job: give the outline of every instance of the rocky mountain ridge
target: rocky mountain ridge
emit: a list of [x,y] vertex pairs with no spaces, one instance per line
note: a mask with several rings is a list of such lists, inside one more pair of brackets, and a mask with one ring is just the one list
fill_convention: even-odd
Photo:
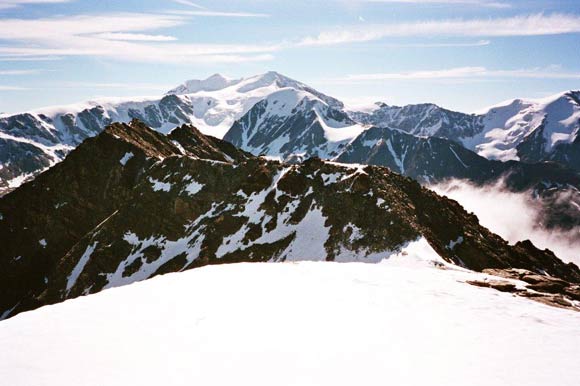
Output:
[[580,128],[580,91],[571,90],[538,100],[526,99],[516,99],[504,102],[476,114],[467,114],[448,110],[433,104],[423,104],[403,106],[391,106],[378,102],[370,112],[350,112],[350,116],[358,122],[376,126],[394,128],[414,135],[445,138],[459,142],[465,147],[488,159],[506,161],[512,160],[528,162],[538,162],[557,159],[566,166],[578,169],[578,163],[566,158],[565,154],[578,151],[575,146]]
[[459,204],[422,187],[415,181],[382,167],[335,163],[312,158],[300,164],[288,164],[252,156],[219,139],[205,136],[191,126],[182,126],[164,136],[135,119],[129,124],[114,123],[95,138],[89,138],[62,162],[0,199],[0,237],[2,241],[0,284],[0,315],[5,318],[26,310],[145,279],[156,275],[212,264],[239,262],[310,260],[357,261],[376,262],[398,252],[410,242],[423,239],[447,262],[478,271],[488,268],[522,268],[538,274],[546,274],[574,283],[580,282],[580,269],[572,264],[565,264],[548,250],[539,251],[529,241],[511,245],[479,224],[475,216],[466,212]]
[[[451,125],[445,114],[456,114],[431,105],[419,105],[409,111],[422,116],[431,111],[434,118],[440,120],[438,125],[426,118],[412,123],[405,118],[403,113],[393,113],[402,129],[377,126],[368,126],[355,122],[362,117],[349,115],[319,99],[288,89],[272,94],[252,107],[225,135],[224,139],[255,155],[263,155],[291,162],[298,162],[313,156],[340,162],[386,166],[396,172],[413,178],[426,185],[452,179],[464,179],[479,185],[500,182],[513,192],[527,192],[544,213],[542,223],[545,227],[570,229],[580,225],[580,173],[559,163],[548,161],[529,163],[510,160],[505,162],[487,159],[464,147],[457,141],[439,137],[444,133],[459,135],[470,127],[459,124]],[[419,136],[406,132],[412,127],[427,127],[439,127],[440,131],[430,131],[428,136]],[[483,123],[482,117],[471,116],[465,122]],[[448,123],[443,127],[441,119]],[[565,195],[570,199],[560,200]]]
[[290,88],[313,96],[338,109],[343,107],[342,102],[323,94],[300,82],[293,80],[275,72],[269,72],[264,74],[236,80],[228,80],[218,74],[202,81],[197,80],[189,81],[161,96],[128,98],[106,98],[72,105],[39,109],[35,111],[9,115],[5,114],[0,116],[0,195],[11,190],[59,162],[73,149],[86,139],[96,135],[113,122],[129,122],[133,119],[138,119],[160,132],[165,133],[182,124],[193,124],[203,132],[221,138],[227,130],[256,103],[276,91]]
[[[315,155],[330,159],[337,156],[342,148],[369,127],[389,128],[421,137],[425,136],[445,138],[456,142],[488,159],[519,160],[529,163],[555,161],[578,171],[580,155],[578,134],[580,118],[579,91],[571,91],[538,101],[515,100],[493,107],[480,114],[465,114],[444,109],[432,104],[422,104],[399,107],[378,103],[371,112],[348,111],[341,102],[302,83],[275,72],[270,72],[257,76],[239,79],[229,79],[217,74],[203,80],[190,80],[161,96],[140,98],[109,98],[75,105],[41,109],[26,113],[0,115],[0,196],[59,162],[74,148],[84,140],[97,134],[111,122],[128,122],[135,117],[164,134],[180,124],[193,124],[203,132],[220,138],[225,135],[239,146],[258,154],[265,153],[276,157],[302,159]],[[302,102],[298,109],[288,109],[283,113],[274,108],[278,100],[294,103],[291,99]],[[242,132],[255,133],[251,137],[243,138]],[[256,121],[255,116],[263,116],[264,120]],[[423,175],[429,178],[430,174],[427,170]]]

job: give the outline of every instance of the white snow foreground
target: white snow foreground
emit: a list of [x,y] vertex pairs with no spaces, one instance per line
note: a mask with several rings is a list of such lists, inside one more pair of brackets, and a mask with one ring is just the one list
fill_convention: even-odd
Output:
[[158,277],[129,286],[113,289],[22,314],[0,323],[0,378],[5,385],[225,385],[243,384],[262,385],[493,385],[577,385],[580,378],[580,313],[555,308],[497,291],[468,285],[463,281],[486,276],[446,265],[446,269],[437,268],[439,259],[424,241],[411,243],[405,251],[378,264],[309,262],[236,264],[213,266]]

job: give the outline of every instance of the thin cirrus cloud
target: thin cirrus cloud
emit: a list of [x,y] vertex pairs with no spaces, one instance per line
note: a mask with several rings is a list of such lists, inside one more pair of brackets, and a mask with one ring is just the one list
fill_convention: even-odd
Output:
[[176,41],[177,39],[176,37],[165,35],[152,35],[144,34],[126,33],[122,33],[108,32],[94,35],[94,37],[109,40],[134,41],[150,41],[155,42],[172,41]]
[[[272,60],[274,53],[283,49],[374,41],[392,37],[398,38],[479,37],[552,35],[580,32],[580,16],[565,14],[541,14],[500,18],[461,20],[461,19],[346,27],[332,31],[324,31],[314,37],[309,37],[293,42],[283,42],[268,44],[217,44],[181,42],[174,36],[157,33],[157,30],[167,29],[187,24],[193,16],[200,13],[208,16],[216,12],[192,7],[196,10],[167,12],[159,14],[131,13],[62,16],[33,19],[0,19],[0,40],[5,42],[0,48],[0,61],[29,60],[47,60],[75,56],[90,56],[137,62],[178,63],[235,63]],[[470,42],[420,42],[403,43],[381,42],[390,47],[472,47],[489,45],[491,41],[482,39]],[[231,15],[266,16],[259,14],[230,13]]]
[[247,18],[254,18],[269,17],[269,14],[260,13],[238,12],[225,12],[221,11],[199,10],[185,10],[183,11],[168,11],[168,13],[177,15],[192,16],[218,17]]
[[142,90],[146,90],[165,91],[175,86],[172,84],[140,83],[127,83],[111,82],[107,83],[101,82],[61,82],[54,88],[65,88],[63,89],[71,88],[106,89],[116,89],[133,90],[137,89]]
[[203,10],[208,9],[205,7],[200,5],[189,0],[171,0],[175,3],[188,6],[199,9]]
[[554,35],[580,32],[580,16],[567,14],[535,14],[530,15],[499,18],[477,19],[466,20],[462,19],[444,20],[405,23],[377,24],[339,28],[322,32],[316,36],[303,39],[297,44],[303,46],[316,46],[366,42],[379,40],[387,38],[408,37],[447,37],[451,36],[474,37],[497,37]]
[[487,46],[491,44],[491,40],[477,40],[479,41],[463,42],[435,43],[386,43],[381,46],[392,48],[435,48],[458,47],[478,47]]
[[0,3],[0,10],[5,9],[15,8],[19,7],[23,5],[34,4],[38,5],[41,4],[46,4],[67,3],[73,0],[2,0]]
[[181,15],[157,14],[120,13],[114,14],[65,16],[37,19],[0,19],[0,39],[11,43],[0,47],[0,58],[17,58],[87,56],[111,58],[121,60],[146,62],[189,63],[233,63],[272,60],[272,53],[281,47],[276,45],[181,43],[171,36],[150,34],[150,31],[180,26],[188,23],[188,18]]
[[41,72],[42,72],[42,70],[36,69],[32,69],[28,70],[0,70],[0,76],[4,76],[23,75],[37,74]]
[[0,91],[19,91],[30,90],[27,88],[15,86],[6,86],[0,85]]
[[359,2],[376,3],[393,3],[404,4],[417,5],[421,4],[430,5],[458,5],[473,6],[495,8],[510,8],[511,4],[504,2],[488,0],[358,0]]
[[62,57],[54,56],[25,56],[27,57],[19,56],[0,56],[0,62],[24,62],[28,61],[32,62],[45,61],[58,61],[63,59]]
[[491,70],[484,67],[460,67],[448,69],[419,71],[384,73],[354,74],[348,75],[342,78],[334,79],[328,81],[339,83],[352,83],[372,81],[421,80],[450,80],[457,79],[472,80],[490,78],[507,78],[511,79],[515,78],[542,79],[580,79],[580,73],[568,72],[561,71],[560,66],[551,66],[546,68],[539,68],[507,70]]
[[173,2],[178,4],[183,5],[190,7],[195,8],[195,10],[179,11],[169,11],[168,13],[185,15],[192,16],[217,17],[239,17],[243,18],[264,17],[269,17],[269,15],[261,13],[239,12],[228,12],[211,10],[205,7],[193,2],[189,0],[172,0]]

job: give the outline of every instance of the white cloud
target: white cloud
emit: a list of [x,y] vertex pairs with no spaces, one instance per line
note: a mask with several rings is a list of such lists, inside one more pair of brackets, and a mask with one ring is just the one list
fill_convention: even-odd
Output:
[[274,45],[193,44],[172,42],[172,37],[164,35],[150,35],[143,32],[183,25],[189,20],[182,15],[125,13],[116,14],[64,16],[38,19],[0,19],[0,39],[11,43],[0,47],[0,60],[4,57],[14,58],[18,57],[77,56],[91,56],[111,58],[121,60],[148,62],[187,63],[225,63],[272,60],[272,53],[281,47]]
[[0,9],[5,9],[14,8],[18,7],[22,5],[33,4],[45,4],[66,3],[74,0],[0,0]]
[[101,33],[93,36],[95,37],[108,40],[134,41],[153,41],[157,42],[166,41],[174,41],[178,39],[172,36],[162,35],[134,34],[132,33],[122,33],[108,32],[106,33]]
[[269,15],[260,13],[238,12],[227,12],[211,10],[205,7],[191,1],[187,0],[172,0],[173,2],[191,7],[198,9],[194,11],[169,11],[168,13],[185,15],[192,16],[217,17],[269,17]]
[[270,15],[262,13],[237,12],[225,12],[219,11],[201,10],[196,11],[170,11],[167,13],[179,15],[193,16],[216,17],[238,17],[242,18],[261,17],[269,17]]
[[[476,214],[481,224],[502,237],[512,243],[529,239],[540,249],[548,248],[565,261],[572,261],[580,265],[580,228],[576,227],[570,230],[553,229],[547,230],[541,226],[544,216],[541,210],[541,206],[537,201],[533,200],[531,192],[513,193],[506,190],[502,182],[481,187],[459,180],[453,180],[446,183],[429,187],[439,194],[444,195],[457,201],[467,210]],[[564,194],[560,197],[570,203],[571,198]]]
[[0,56],[0,62],[13,62],[34,61],[53,61],[62,60],[62,58],[61,57],[53,56],[26,56],[28,57],[18,56],[13,57],[9,56]]
[[552,66],[545,68],[517,69],[513,70],[490,70],[484,67],[477,66],[475,67],[460,67],[447,69],[414,71],[406,72],[380,73],[358,74],[353,74],[340,78],[328,81],[341,83],[352,83],[370,81],[409,80],[426,80],[453,79],[480,80],[484,78],[517,78],[540,79],[580,79],[580,72],[566,72],[562,71],[557,67]]
[[93,34],[111,32],[127,32],[153,30],[178,26],[186,23],[186,19],[178,16],[140,13],[117,13],[111,14],[64,16],[34,19],[0,19],[0,39],[25,41],[30,40],[48,42],[54,41],[65,42],[69,39],[83,38]]
[[53,88],[78,88],[101,89],[106,89],[145,90],[165,91],[173,87],[173,84],[140,83],[127,83],[111,82],[107,83],[101,82],[61,82]]
[[0,74],[1,76],[18,75],[27,75],[40,73],[42,70],[35,69],[31,69],[29,70],[0,70]]
[[17,91],[30,90],[27,88],[15,86],[6,86],[0,85],[0,91]]
[[435,5],[445,4],[450,5],[462,5],[475,6],[495,8],[509,8],[511,7],[510,3],[490,0],[358,0],[359,2],[378,3],[390,3],[409,4],[416,5],[420,4]]
[[446,36],[469,37],[529,36],[552,35],[580,32],[580,16],[567,14],[554,14],[548,15],[537,14],[531,15],[502,18],[475,19],[467,20],[460,19],[386,24],[360,25],[349,27],[343,27],[321,32],[318,36],[305,38],[298,44],[303,46],[316,45],[328,45],[374,41],[392,37],[437,37]]
[[491,44],[491,40],[477,40],[479,41],[463,42],[434,43],[387,43],[381,44],[382,47],[395,48],[434,48],[457,47],[478,47],[487,46]]
[[188,6],[193,7],[199,9],[208,9],[198,4],[188,0],[171,0],[174,2],[179,4]]

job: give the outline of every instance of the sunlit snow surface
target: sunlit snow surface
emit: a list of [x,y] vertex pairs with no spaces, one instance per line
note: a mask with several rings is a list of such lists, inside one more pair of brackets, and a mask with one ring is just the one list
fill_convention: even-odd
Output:
[[0,323],[0,378],[5,385],[246,385],[494,385],[577,385],[580,378],[580,313],[555,308],[493,290],[471,286],[462,282],[482,275],[456,269],[440,269],[418,255],[430,257],[431,251],[416,242],[409,250],[379,264],[306,262],[219,265],[168,275],[22,314]]
[[544,123],[543,135],[546,142],[544,150],[551,151],[554,146],[561,143],[571,143],[576,139],[580,114],[580,106],[571,100],[568,92],[553,95],[542,99],[528,100],[516,99],[504,102],[479,112],[485,114],[483,131],[473,137],[461,139],[464,146],[489,159],[495,159],[503,161],[518,160],[517,147],[525,138]]

